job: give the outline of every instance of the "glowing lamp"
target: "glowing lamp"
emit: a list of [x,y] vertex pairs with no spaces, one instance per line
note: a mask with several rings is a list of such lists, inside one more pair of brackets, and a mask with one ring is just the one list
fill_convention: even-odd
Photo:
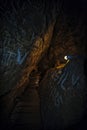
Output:
[[68,56],[64,56],[64,59],[67,60],[68,60]]

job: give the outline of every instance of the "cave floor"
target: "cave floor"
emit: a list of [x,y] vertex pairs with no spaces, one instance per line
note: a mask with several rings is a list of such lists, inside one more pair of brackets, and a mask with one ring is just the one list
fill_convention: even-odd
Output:
[[12,129],[29,129],[33,130],[32,129],[36,130],[39,129],[37,130],[41,129],[41,124],[40,109],[40,100],[37,89],[33,87],[31,88],[32,87],[28,87],[27,89],[19,99],[11,115]]

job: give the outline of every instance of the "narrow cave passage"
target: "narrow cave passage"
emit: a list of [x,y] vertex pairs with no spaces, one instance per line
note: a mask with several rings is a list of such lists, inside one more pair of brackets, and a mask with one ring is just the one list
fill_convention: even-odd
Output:
[[39,86],[39,75],[38,73],[36,74],[32,74],[30,77],[30,82],[24,91],[20,96],[21,97],[16,98],[15,101],[16,99],[16,103],[15,107],[12,112],[10,118],[12,126],[12,129],[28,129],[41,130],[41,123],[40,108],[40,99],[38,94],[38,90],[37,90]]
[[38,2],[35,0],[27,0],[23,1],[19,0],[18,1],[12,0],[0,0],[0,38],[0,59],[1,57],[0,66],[0,126],[0,130],[38,130],[76,130],[83,129],[87,128],[87,65],[87,48],[86,46],[87,42],[87,38],[86,34],[87,30],[87,19],[86,14],[87,10],[86,5],[86,0],[81,0],[77,1],[71,0],[72,1],[66,0],[53,0],[49,1],[45,0],[38,0]]

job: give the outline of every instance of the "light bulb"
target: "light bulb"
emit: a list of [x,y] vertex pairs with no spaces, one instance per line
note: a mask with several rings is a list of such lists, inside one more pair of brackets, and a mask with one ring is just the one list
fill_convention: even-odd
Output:
[[68,56],[64,56],[64,59],[67,60],[68,60]]

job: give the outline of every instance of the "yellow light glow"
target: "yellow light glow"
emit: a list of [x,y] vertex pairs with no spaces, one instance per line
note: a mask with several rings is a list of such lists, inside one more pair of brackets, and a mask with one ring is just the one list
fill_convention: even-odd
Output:
[[63,68],[65,65],[66,64],[62,64],[58,66],[55,68],[59,69]]

